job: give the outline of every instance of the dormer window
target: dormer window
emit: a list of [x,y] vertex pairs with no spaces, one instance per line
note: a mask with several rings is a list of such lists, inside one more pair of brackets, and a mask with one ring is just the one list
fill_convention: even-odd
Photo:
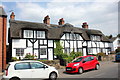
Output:
[[83,40],[80,34],[74,33],[65,33],[65,39],[72,40]]
[[24,30],[23,33],[24,31],[23,35],[24,33],[24,38],[45,38],[45,31],[41,31],[31,30]]
[[37,31],[37,38],[45,38],[45,31]]
[[24,30],[24,38],[33,38],[33,30]]
[[96,41],[100,41],[101,39],[101,37],[97,35],[91,35],[91,40]]

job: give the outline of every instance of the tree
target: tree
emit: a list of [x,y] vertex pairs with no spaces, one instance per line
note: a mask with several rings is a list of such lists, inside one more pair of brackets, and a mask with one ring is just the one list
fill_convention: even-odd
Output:
[[120,34],[119,34],[116,36],[120,38]]
[[114,37],[111,35],[107,36],[106,37],[110,39]]

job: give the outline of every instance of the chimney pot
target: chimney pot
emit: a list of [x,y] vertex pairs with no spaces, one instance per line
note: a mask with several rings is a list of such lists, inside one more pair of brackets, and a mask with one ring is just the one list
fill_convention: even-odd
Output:
[[87,22],[84,22],[82,26],[82,28],[88,29],[88,25]]
[[62,17],[61,20],[60,18],[58,24],[61,25],[63,25],[65,21],[64,20]]
[[10,19],[13,20],[15,19],[15,16],[13,11],[10,16]]
[[43,22],[48,25],[50,25],[50,19],[48,14],[46,17],[45,16]]

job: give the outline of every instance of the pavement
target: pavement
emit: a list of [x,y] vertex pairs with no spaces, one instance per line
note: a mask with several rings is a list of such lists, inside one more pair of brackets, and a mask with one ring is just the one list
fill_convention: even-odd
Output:
[[4,75],[2,74],[4,73],[0,72],[0,76]]

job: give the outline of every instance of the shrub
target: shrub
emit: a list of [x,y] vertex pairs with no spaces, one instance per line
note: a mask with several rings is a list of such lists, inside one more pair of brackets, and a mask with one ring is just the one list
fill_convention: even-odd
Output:
[[38,56],[34,55],[33,55],[29,53],[26,54],[24,59],[34,59]]
[[15,57],[12,57],[12,61],[18,61],[20,60]]
[[97,56],[106,56],[106,54],[102,52],[98,53],[97,52]]
[[82,56],[82,53],[80,52],[76,52],[72,51],[70,54],[70,58],[71,56],[74,60],[76,57]]
[[68,54],[68,57],[65,57],[64,59],[68,64],[70,62],[77,57],[82,56],[82,53],[80,52],[76,52],[72,51],[69,56]]
[[116,53],[120,52],[120,47],[115,50]]

